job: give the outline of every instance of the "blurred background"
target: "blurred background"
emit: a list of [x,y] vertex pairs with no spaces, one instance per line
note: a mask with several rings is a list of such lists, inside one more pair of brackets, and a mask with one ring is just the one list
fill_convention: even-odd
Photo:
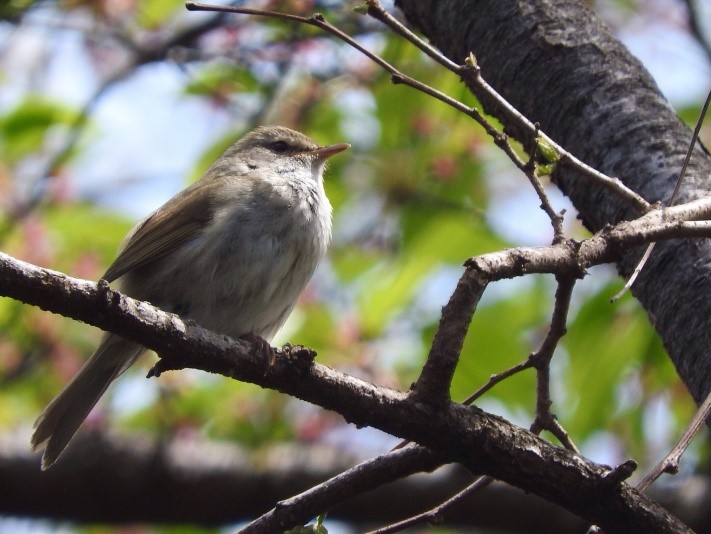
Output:
[[[350,142],[353,150],[332,159],[325,186],[334,208],[334,241],[329,253],[278,339],[314,347],[321,362],[382,385],[406,390],[417,375],[445,304],[469,256],[513,246],[549,244],[552,230],[529,183],[470,119],[411,89],[391,84],[388,76],[360,53],[313,28],[245,16],[187,12],[180,0],[11,0],[0,4],[0,250],[18,258],[82,278],[97,280],[115,256],[117,247],[132,225],[201,175],[227,146],[257,124],[279,123],[303,131],[322,144]],[[577,286],[567,334],[553,361],[553,411],[588,458],[611,465],[633,457],[645,468],[660,459],[674,442],[695,409],[642,310],[630,296],[611,306],[608,298],[622,286],[613,267],[596,268]],[[385,451],[399,441],[372,429],[355,429],[336,415],[273,392],[193,370],[144,380],[153,358],[146,358],[114,385],[83,427],[100,435],[143,436],[160,441],[176,438],[192,443],[232,443],[253,452],[282,443],[326,446],[362,459]],[[5,461],[27,454],[31,424],[50,399],[68,382],[97,344],[101,333],[94,328],[0,297],[0,453]],[[682,118],[693,126],[711,81],[711,3],[707,0],[604,0],[588,3],[645,65]],[[453,399],[464,399],[491,376],[525,359],[544,337],[551,312],[554,279],[531,276],[490,286],[474,319],[453,384]],[[238,4],[308,15],[316,11],[405,72],[468,103],[476,102],[460,82],[375,22],[354,12],[355,1],[276,0]],[[479,401],[480,406],[528,428],[535,408],[535,376],[530,371],[502,382]],[[94,527],[6,517],[0,520],[0,532],[105,531]],[[683,476],[708,470],[706,437],[696,441],[682,463]],[[586,236],[566,199],[549,187],[555,209],[567,209],[567,232],[580,239]],[[707,125],[701,137],[709,144],[711,131]],[[130,532],[149,531],[150,527],[133,526]]]

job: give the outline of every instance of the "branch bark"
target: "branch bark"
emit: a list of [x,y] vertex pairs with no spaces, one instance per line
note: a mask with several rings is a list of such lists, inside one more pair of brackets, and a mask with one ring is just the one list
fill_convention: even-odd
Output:
[[[105,283],[94,284],[22,262],[0,253],[0,293],[91,324],[138,342],[160,354],[159,370],[193,367],[271,388],[335,411],[359,426],[372,426],[399,437],[416,442],[464,466],[474,474],[486,474],[543,497],[610,531],[689,532],[685,525],[626,484],[608,484],[606,478],[611,469],[591,463],[567,450],[559,448],[512,424],[477,408],[448,403],[427,404],[400,392],[368,383],[313,362],[314,352],[287,346],[266,357],[260,347],[211,332],[158,309],[115,292]],[[581,248],[564,243],[552,247],[569,248],[568,263],[576,269],[585,264],[577,255]],[[509,258],[522,273],[535,263],[517,254]],[[488,262],[480,261],[463,276],[481,276]],[[588,250],[594,254],[601,254],[600,246]],[[501,265],[501,256],[497,258],[489,265]],[[561,257],[556,257],[552,264],[560,267]],[[612,251],[619,244],[612,240]]]

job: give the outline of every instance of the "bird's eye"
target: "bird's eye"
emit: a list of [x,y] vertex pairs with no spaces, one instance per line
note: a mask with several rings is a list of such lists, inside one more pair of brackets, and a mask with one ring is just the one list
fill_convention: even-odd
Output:
[[270,148],[275,152],[279,153],[283,153],[286,152],[289,147],[288,143],[282,140],[278,141],[276,141],[270,144]]

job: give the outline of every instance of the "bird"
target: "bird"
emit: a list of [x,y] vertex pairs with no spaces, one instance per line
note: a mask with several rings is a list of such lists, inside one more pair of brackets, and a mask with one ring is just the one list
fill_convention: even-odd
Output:
[[[176,195],[137,224],[124,239],[117,256],[101,279],[116,283],[119,290],[132,298],[146,301],[218,333],[233,337],[256,336],[269,342],[288,318],[299,296],[325,255],[331,239],[332,209],[324,190],[323,177],[327,159],[350,147],[345,143],[321,146],[304,134],[282,126],[267,125],[256,128],[231,145],[212,165],[201,179]],[[31,444],[33,450],[44,448],[41,464],[42,471],[53,466],[82,423],[112,382],[148,350],[141,345],[106,332],[98,347],[76,375],[35,421]]]

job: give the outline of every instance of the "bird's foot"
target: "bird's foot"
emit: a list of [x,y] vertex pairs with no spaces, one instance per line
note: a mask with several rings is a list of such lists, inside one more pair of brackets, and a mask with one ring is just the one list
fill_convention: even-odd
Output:
[[268,362],[268,367],[272,367],[274,364],[276,355],[275,351],[267,341],[253,332],[249,332],[239,336],[239,339],[249,342],[254,346],[255,353],[259,355]]

